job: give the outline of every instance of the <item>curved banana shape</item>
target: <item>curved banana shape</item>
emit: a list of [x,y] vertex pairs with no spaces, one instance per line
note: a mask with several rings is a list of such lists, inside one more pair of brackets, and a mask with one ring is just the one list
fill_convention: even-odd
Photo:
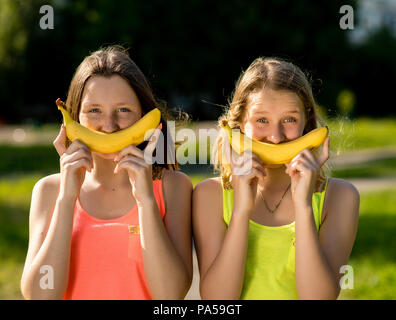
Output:
[[58,108],[62,113],[66,130],[67,137],[72,141],[77,139],[85,144],[93,151],[101,153],[116,153],[131,144],[138,145],[146,139],[160,123],[161,114],[160,110],[156,108],[152,110],[131,126],[125,129],[112,133],[106,133],[95,131],[83,126],[73,119],[69,113],[65,108],[65,104],[58,98],[56,102]]
[[[263,162],[267,164],[282,164],[289,163],[297,154],[305,149],[309,149],[319,147],[324,141],[328,134],[328,128],[326,127],[317,128],[298,138],[292,141],[278,144],[271,144],[253,140],[241,133],[234,134],[234,138],[232,138],[233,133],[226,120],[221,123],[222,128],[224,128],[233,149],[239,154],[245,151],[250,151],[258,155]],[[244,145],[245,141],[247,145],[245,149]]]

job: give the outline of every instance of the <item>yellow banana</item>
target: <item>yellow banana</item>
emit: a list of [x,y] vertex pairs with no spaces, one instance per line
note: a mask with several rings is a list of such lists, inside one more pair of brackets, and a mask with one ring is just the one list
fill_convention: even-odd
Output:
[[[250,151],[258,155],[263,162],[267,164],[282,164],[289,163],[297,154],[305,149],[310,149],[318,147],[323,143],[328,134],[328,128],[326,127],[317,128],[298,138],[292,141],[278,144],[271,144],[253,140],[249,138],[241,133],[239,133],[239,137],[234,134],[234,138],[232,138],[233,133],[226,120],[221,123],[222,128],[224,128],[233,149],[239,154],[245,151]],[[246,141],[246,149],[244,144]]]
[[131,126],[125,129],[112,133],[106,133],[95,131],[83,126],[73,119],[65,107],[64,103],[58,99],[56,102],[58,108],[62,113],[66,130],[67,137],[72,141],[77,139],[85,144],[93,151],[101,153],[116,153],[131,144],[138,145],[143,142],[146,134],[152,133],[155,128],[159,125],[161,114],[160,110],[156,108],[152,110]]

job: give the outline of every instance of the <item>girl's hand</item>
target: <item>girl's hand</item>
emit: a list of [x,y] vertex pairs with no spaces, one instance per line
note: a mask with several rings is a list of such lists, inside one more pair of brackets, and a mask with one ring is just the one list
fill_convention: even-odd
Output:
[[232,150],[228,138],[224,137],[224,145],[226,157],[231,166],[232,180],[234,191],[234,209],[238,212],[242,212],[250,214],[254,209],[257,192],[258,183],[262,184],[266,174],[263,162],[261,160],[257,155],[247,151],[242,153],[239,155]]
[[127,147],[120,151],[114,159],[117,164],[113,172],[117,174],[123,169],[127,170],[132,188],[132,192],[138,206],[141,205],[147,201],[151,201],[154,199],[152,177],[152,154],[158,142],[162,127],[161,123],[154,132],[150,139],[150,140],[146,147],[143,151],[133,145]]
[[86,171],[91,171],[93,167],[93,164],[91,152],[89,148],[78,140],[73,141],[70,146],[66,149],[66,130],[64,125],[62,124],[60,131],[53,143],[60,157],[61,184],[60,185],[60,194],[70,196],[74,198],[78,197],[82,184],[85,178]]
[[329,137],[327,137],[324,143],[322,150],[317,159],[314,156],[310,150],[306,149],[301,152],[295,157],[292,160],[288,165],[287,163],[285,172],[291,177],[291,190],[293,201],[295,205],[312,206],[312,197],[314,189],[320,170],[323,165],[329,158]]

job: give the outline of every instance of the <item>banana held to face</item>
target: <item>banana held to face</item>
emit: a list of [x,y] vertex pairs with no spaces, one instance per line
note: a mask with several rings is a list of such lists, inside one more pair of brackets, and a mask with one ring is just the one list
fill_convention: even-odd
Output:
[[112,133],[106,133],[95,131],[83,126],[72,118],[68,111],[65,108],[65,104],[58,98],[56,102],[58,108],[62,113],[66,130],[67,137],[72,141],[77,139],[85,144],[93,151],[101,153],[116,153],[120,151],[124,148],[132,144],[136,146],[145,141],[154,130],[160,123],[161,114],[160,110],[156,108],[152,110],[131,126],[125,129]]
[[[324,141],[328,134],[328,127],[317,128],[298,138],[292,141],[278,144],[271,144],[253,140],[241,133],[234,134],[225,119],[221,124],[225,131],[230,141],[232,148],[239,154],[245,151],[250,151],[258,155],[263,162],[267,164],[283,164],[288,163],[299,153],[305,149],[310,149],[319,147]],[[244,146],[246,141],[246,147]]]

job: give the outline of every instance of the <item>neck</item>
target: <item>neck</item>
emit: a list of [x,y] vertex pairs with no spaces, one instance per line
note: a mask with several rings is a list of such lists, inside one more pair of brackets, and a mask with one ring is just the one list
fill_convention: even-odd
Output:
[[114,191],[123,187],[130,187],[130,183],[128,174],[126,170],[121,170],[118,174],[114,174],[114,170],[117,164],[111,159],[105,159],[100,157],[93,154],[92,156],[94,165],[92,171],[86,173],[86,179],[88,183],[95,188],[110,190]]
[[282,165],[282,166],[274,168],[266,168],[266,176],[262,185],[261,186],[262,189],[265,190],[272,192],[283,191],[287,188],[291,181],[289,175],[285,173],[285,169],[286,169],[284,165]]

